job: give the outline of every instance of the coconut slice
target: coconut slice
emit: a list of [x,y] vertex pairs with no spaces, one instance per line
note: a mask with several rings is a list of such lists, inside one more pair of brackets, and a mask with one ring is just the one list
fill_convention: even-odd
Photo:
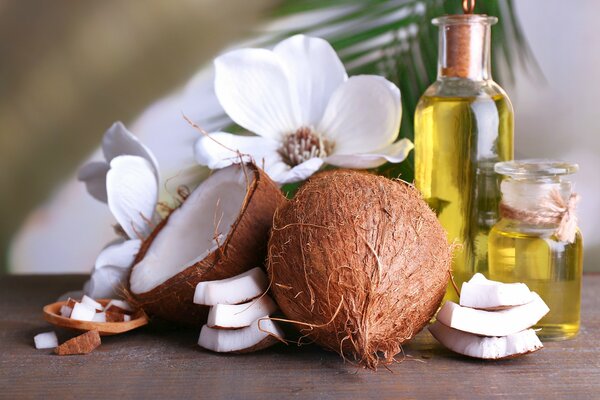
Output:
[[460,294],[460,305],[462,306],[480,309],[495,310],[521,305],[531,302],[534,299],[532,293],[524,283],[504,283],[486,279],[484,275],[477,273],[467,282],[463,283]]
[[257,267],[246,272],[231,278],[221,280],[200,282],[196,287],[194,298],[194,303],[204,305],[215,305],[219,304],[228,305],[242,303],[257,297],[264,293],[267,289],[268,285],[267,277],[261,268]]
[[125,301],[120,300],[116,299],[111,299],[107,304],[104,309],[104,311],[118,312],[125,313],[129,312],[133,312],[133,309],[131,305]]
[[543,347],[534,330],[530,329],[506,336],[500,337],[488,337],[480,336],[454,329],[437,321],[429,326],[429,330],[434,337],[443,345],[449,349],[457,353],[472,357],[484,359],[501,359],[514,357],[537,351]]
[[83,321],[92,321],[96,313],[96,309],[93,308],[86,304],[82,303],[76,303],[74,306],[70,316],[71,319]]
[[275,210],[285,199],[276,184],[272,182],[264,172],[252,164],[236,164],[215,172],[193,191],[178,209],[156,227],[150,236],[143,244],[132,269],[129,285],[132,304],[142,307],[147,312],[172,321],[194,324],[205,323],[209,308],[193,304],[194,291],[199,282],[224,279],[237,275],[264,263],[268,238]]
[[218,304],[211,308],[208,317],[207,326],[219,328],[240,328],[250,326],[252,322],[264,315],[269,315],[277,310],[277,306],[270,296],[264,295],[257,299],[246,303],[234,305]]
[[89,307],[99,311],[102,311],[104,307],[98,302],[86,295],[84,295],[81,300],[81,304],[87,305]]
[[34,341],[36,349],[41,349],[56,348],[58,345],[58,339],[56,334],[53,330],[49,332],[46,332],[38,334],[34,336]]
[[542,317],[548,313],[549,309],[537,293],[533,292],[533,300],[525,305],[517,306],[508,309],[496,311],[488,311],[475,309],[461,306],[448,300],[438,312],[437,319],[447,326],[466,332],[487,336],[504,336],[517,333],[526,329],[536,324]]
[[271,346],[276,343],[284,337],[283,332],[276,323],[268,319],[263,319],[269,316],[264,316],[254,321],[249,327],[234,330],[213,328],[203,325],[198,342],[201,347],[216,352],[238,352],[243,353],[257,351]]

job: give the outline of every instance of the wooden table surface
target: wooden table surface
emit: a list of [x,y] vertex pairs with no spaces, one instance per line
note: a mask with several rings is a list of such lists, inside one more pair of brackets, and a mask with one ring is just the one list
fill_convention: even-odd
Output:
[[391,367],[391,372],[381,368],[376,372],[359,369],[341,360],[337,355],[310,346],[280,345],[262,352],[246,355],[219,355],[203,351],[196,344],[198,331],[152,325],[126,334],[103,338],[101,346],[91,354],[83,356],[56,356],[49,350],[35,350],[33,343],[33,335],[53,329],[42,319],[42,306],[53,301],[64,292],[82,287],[84,276],[0,276],[0,398],[12,399],[29,398],[118,398],[161,398],[254,399],[298,397],[303,399],[422,398],[554,398],[585,399],[600,398],[600,274],[585,275],[582,304],[582,330],[578,337],[569,341],[546,343],[544,349],[531,355],[507,361],[487,362],[465,358],[445,350],[427,332],[423,332],[405,347],[406,359]]

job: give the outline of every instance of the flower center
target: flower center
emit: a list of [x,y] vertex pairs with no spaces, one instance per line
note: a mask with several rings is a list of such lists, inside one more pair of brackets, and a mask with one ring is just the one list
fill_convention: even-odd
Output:
[[331,144],[307,127],[302,127],[295,132],[287,135],[283,138],[282,146],[279,151],[286,163],[292,167],[300,164],[303,162],[313,158],[324,158],[331,152]]

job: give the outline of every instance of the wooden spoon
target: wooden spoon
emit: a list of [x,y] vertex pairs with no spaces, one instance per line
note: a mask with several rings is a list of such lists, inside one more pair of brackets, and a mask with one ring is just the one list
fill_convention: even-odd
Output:
[[[60,308],[68,302],[66,301],[61,301],[47,305],[43,309],[44,317],[46,321],[56,326],[82,332],[86,332],[94,329],[98,330],[101,336],[113,335],[129,331],[145,325],[149,322],[148,318],[144,311],[140,309],[134,312],[130,321],[122,322],[104,322],[82,321],[64,317],[60,313]],[[101,299],[95,300],[105,307],[111,299]]]

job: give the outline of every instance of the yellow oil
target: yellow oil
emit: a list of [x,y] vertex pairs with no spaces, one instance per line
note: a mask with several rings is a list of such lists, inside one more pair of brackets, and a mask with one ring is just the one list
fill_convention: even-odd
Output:
[[491,279],[506,282],[525,282],[532,291],[538,292],[551,310],[536,326],[542,330],[537,334],[545,340],[560,340],[575,336],[579,332],[582,270],[582,235],[578,232],[574,242],[570,244],[558,241],[551,229],[524,230],[511,221],[502,219],[491,231],[489,238],[489,275]]
[[[509,99],[497,85],[491,82],[492,86],[474,96],[441,96],[435,93],[440,91],[434,84],[421,98],[415,114],[415,183],[437,215],[440,222],[447,232],[449,241],[459,244],[453,260],[453,274],[458,287],[476,272],[487,274],[488,242],[489,229],[498,221],[498,207],[500,199],[499,176],[492,170],[495,162],[513,160],[513,110]],[[457,300],[456,292],[449,285],[445,299]]]

